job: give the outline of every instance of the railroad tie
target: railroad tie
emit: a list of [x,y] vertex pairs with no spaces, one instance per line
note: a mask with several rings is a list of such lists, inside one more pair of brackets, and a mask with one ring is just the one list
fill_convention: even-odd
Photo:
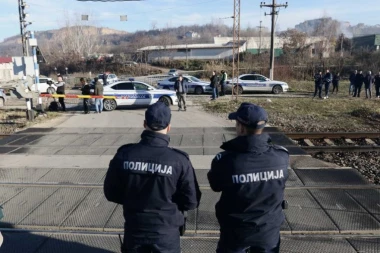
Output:
[[315,146],[311,141],[310,139],[304,139],[304,142],[309,146]]
[[335,146],[334,142],[329,139],[325,138],[327,139],[324,139],[324,140],[327,144],[331,146]]
[[377,145],[373,140],[366,138],[365,140],[368,145]]

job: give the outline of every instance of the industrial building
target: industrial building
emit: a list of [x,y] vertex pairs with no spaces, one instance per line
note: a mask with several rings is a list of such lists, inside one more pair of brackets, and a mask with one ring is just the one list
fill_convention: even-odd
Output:
[[373,51],[378,51],[380,48],[380,35],[373,34],[373,35],[362,36],[358,37],[354,37],[352,40],[352,44],[354,49],[365,49]]
[[[213,44],[191,44],[179,45],[157,46],[150,46],[138,49],[138,52],[144,54],[148,62],[160,61],[171,60],[184,60],[188,59],[195,60],[213,60],[228,59],[232,59],[233,51],[233,44],[232,40],[223,43]],[[246,52],[246,41],[240,41],[239,52]]]

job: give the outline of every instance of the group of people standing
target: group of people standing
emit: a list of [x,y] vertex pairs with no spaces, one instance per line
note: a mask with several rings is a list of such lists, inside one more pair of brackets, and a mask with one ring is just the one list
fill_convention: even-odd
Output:
[[[98,77],[95,77],[94,80],[95,85],[94,88],[94,92],[95,93],[91,94],[91,88],[84,78],[80,78],[80,81],[82,85],[82,95],[88,95],[103,96],[103,85],[99,82]],[[95,105],[96,113],[101,113],[103,109],[103,98],[95,98]],[[84,113],[89,115],[90,111],[90,98],[84,98],[83,101]]]
[[356,70],[350,75],[349,79],[350,83],[349,91],[349,95],[353,95],[353,97],[360,97],[360,95],[363,84],[365,85],[365,90],[366,98],[372,98],[372,89],[373,83],[375,86],[376,94],[376,98],[380,98],[380,71],[377,75],[373,76],[371,71],[368,71],[366,75],[364,75],[362,71],[358,71]]
[[[220,77],[217,76],[216,71],[213,71],[212,75],[210,78],[210,85],[213,90],[211,98],[211,100],[214,100],[220,96],[225,96],[225,89],[227,77],[227,73],[223,70],[222,69]],[[219,91],[218,86],[220,85],[221,91],[219,95]]]
[[[352,72],[349,78],[350,83],[349,90],[349,95],[352,95],[354,97],[360,97],[361,91],[364,84],[366,98],[372,98],[372,86],[375,85],[376,94],[376,98],[380,98],[380,71],[377,75],[373,76],[371,71],[368,71],[365,76],[362,71],[356,71]],[[318,95],[320,99],[328,99],[330,86],[332,83],[333,87],[332,94],[336,91],[336,95],[338,93],[339,85],[340,79],[341,81],[340,72],[334,75],[327,69],[325,74],[322,74],[322,71],[317,72],[314,77],[315,85],[315,89],[313,97],[314,99]],[[325,91],[325,95],[326,96],[322,97],[322,91],[324,85]]]
[[[322,71],[319,71],[314,77],[315,85],[315,89],[313,98],[315,98],[318,92],[319,99],[328,99],[330,86],[333,84],[333,89],[332,93],[336,92],[337,95],[339,88],[339,84],[341,77],[340,78],[340,73],[338,73],[334,75],[327,69],[325,74],[323,76]],[[326,96],[322,97],[322,89],[324,85],[325,91],[325,95]]]

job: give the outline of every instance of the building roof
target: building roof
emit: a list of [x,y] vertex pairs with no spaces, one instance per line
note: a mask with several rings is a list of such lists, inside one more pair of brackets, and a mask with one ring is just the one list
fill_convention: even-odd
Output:
[[369,46],[379,46],[380,44],[380,35],[376,34],[372,34],[374,35],[369,35],[357,37],[355,37],[352,39],[354,44],[354,46],[358,47]]
[[[164,50],[168,50],[187,49],[206,49],[225,48],[233,48],[233,41],[229,41],[224,44],[186,44],[178,45],[158,46],[152,46],[144,47],[137,50],[140,51],[145,51]],[[243,46],[246,42],[247,41],[240,41],[240,46]]]
[[12,57],[0,57],[0,64],[9,63],[13,62],[12,61]]

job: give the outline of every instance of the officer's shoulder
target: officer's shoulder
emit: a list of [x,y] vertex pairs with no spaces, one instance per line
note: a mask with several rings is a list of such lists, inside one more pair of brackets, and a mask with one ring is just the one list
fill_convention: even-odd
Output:
[[223,151],[215,155],[214,159],[212,160],[217,161],[223,160],[222,159],[227,157],[231,152],[227,151]]
[[127,150],[135,145],[135,143],[128,143],[130,144],[126,144],[118,148],[117,152],[122,152],[126,150]]
[[288,153],[289,153],[288,149],[285,148],[285,147],[278,145],[272,145],[272,147],[276,150],[282,151]]
[[175,153],[187,159],[189,159],[189,155],[185,152],[181,150],[174,148],[170,148],[172,151],[177,152]]

